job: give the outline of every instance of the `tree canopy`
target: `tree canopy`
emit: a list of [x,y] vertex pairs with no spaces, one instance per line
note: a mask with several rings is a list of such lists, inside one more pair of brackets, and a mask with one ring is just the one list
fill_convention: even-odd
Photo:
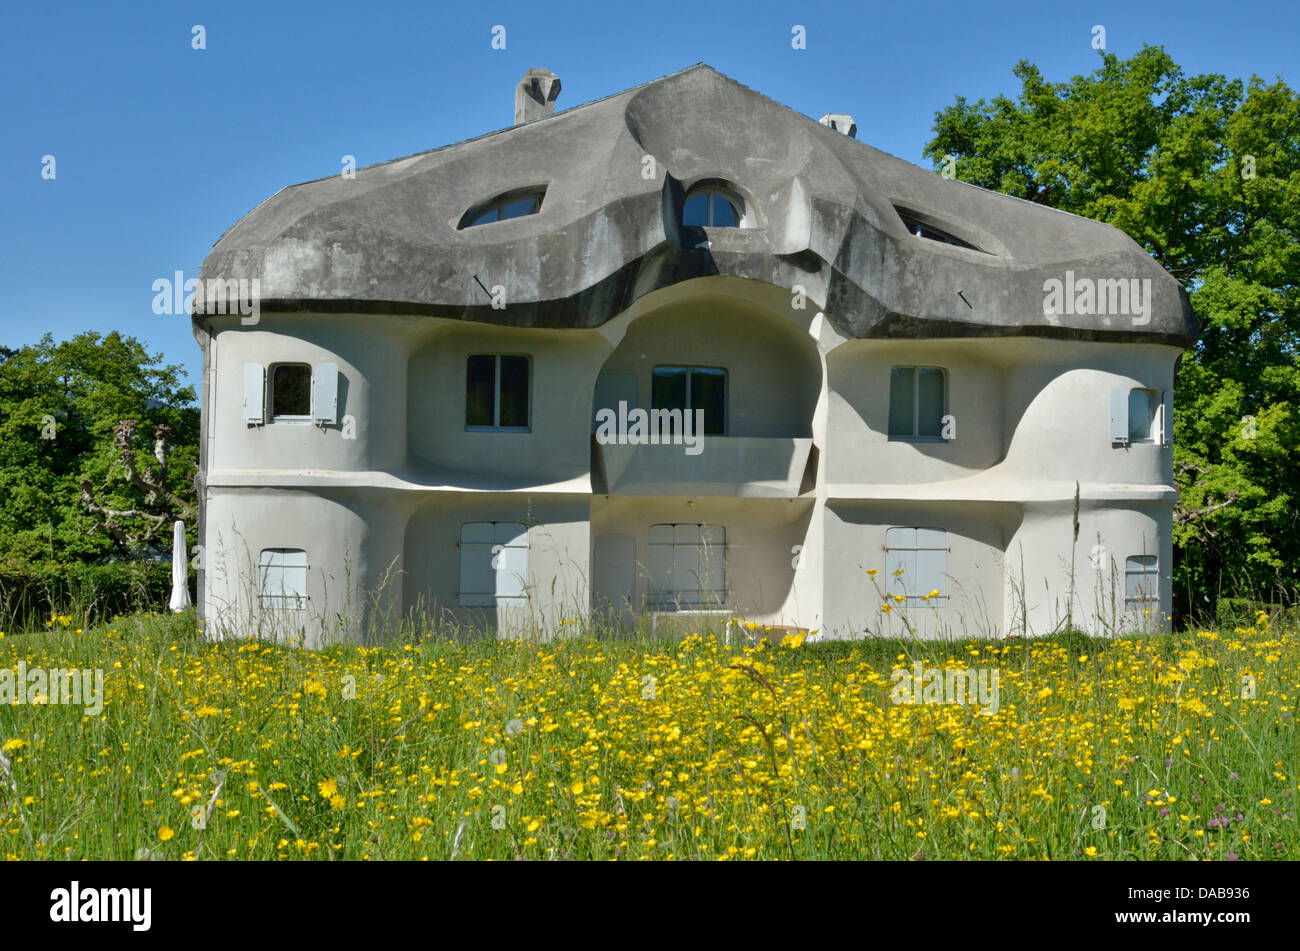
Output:
[[193,481],[198,457],[199,414],[192,387],[180,385],[180,367],[161,364],[162,355],[150,355],[141,342],[119,333],[86,332],[58,344],[48,334],[36,345],[0,349],[0,559],[32,564],[138,557],[171,550],[171,521],[183,517],[192,532],[198,503]]

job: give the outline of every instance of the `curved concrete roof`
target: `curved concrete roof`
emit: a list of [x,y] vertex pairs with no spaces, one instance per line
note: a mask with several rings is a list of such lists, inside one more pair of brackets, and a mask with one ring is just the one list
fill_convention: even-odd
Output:
[[[1125,234],[1110,226],[954,181],[871,148],[767,98],[702,64],[611,97],[453,145],[282,190],[249,213],[220,239],[203,264],[202,278],[260,278],[262,309],[425,314],[516,326],[596,327],[611,319],[644,293],[690,278],[718,274],[804,288],[844,337],[918,337],[1025,334],[1189,344],[1198,330],[1186,295],[1177,281]],[[1148,315],[1045,313],[1045,282],[1151,280]],[[708,179],[728,183],[746,202],[747,228],[687,228],[679,224],[683,189]],[[458,230],[466,211],[502,193],[538,186],[546,188],[539,214]],[[974,250],[917,237],[906,230],[897,209],[982,249]],[[504,286],[506,308],[493,310],[487,288]]]

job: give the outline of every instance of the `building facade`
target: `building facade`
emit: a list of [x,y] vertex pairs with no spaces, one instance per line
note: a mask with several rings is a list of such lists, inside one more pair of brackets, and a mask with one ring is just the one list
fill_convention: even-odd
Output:
[[732,618],[844,637],[912,632],[921,637],[1037,635],[1071,625],[1099,634],[1162,626],[1170,611],[1173,374],[1198,330],[1182,287],[1118,229],[947,179],[858,143],[848,115],[809,119],[701,65],[587,105],[555,113],[558,78],[532,69],[516,90],[516,125],[480,138],[281,190],[224,234],[204,263],[201,283],[253,288],[254,308],[195,307],[194,330],[204,352],[200,609],[210,633],[298,636],[309,645],[378,638],[401,618],[506,633],[551,633],[587,623],[666,630],[716,629]]

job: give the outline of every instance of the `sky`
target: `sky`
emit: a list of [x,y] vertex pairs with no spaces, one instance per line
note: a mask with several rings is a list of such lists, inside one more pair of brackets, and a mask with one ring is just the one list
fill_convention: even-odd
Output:
[[[1051,82],[1090,72],[1100,64],[1093,27],[1104,26],[1106,51],[1128,58],[1144,44],[1162,45],[1185,71],[1300,83],[1300,2],[1054,2],[768,2],[760,0],[569,2],[290,2],[97,1],[7,4],[0,44],[0,274],[8,291],[0,312],[0,345],[17,346],[92,330],[134,335],[197,384],[202,360],[187,316],[155,315],[153,282],[179,271],[192,278],[223,231],[284,186],[340,173],[344,155],[354,155],[359,167],[448,144],[512,125],[515,84],[529,67],[548,67],[562,79],[561,111],[702,62],[813,119],[829,112],[850,113],[861,141],[930,169],[922,154],[937,112],[962,95],[970,101],[1019,92],[1012,66],[1029,59]],[[493,27],[505,27],[505,49],[493,49]],[[792,45],[794,27],[804,27],[805,49]]]

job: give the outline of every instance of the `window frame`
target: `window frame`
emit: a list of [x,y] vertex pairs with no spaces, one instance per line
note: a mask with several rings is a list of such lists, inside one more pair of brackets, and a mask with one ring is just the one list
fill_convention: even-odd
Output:
[[[927,365],[890,365],[890,375],[889,396],[886,419],[886,432],[888,441],[941,444],[949,441],[942,436],[944,418],[949,415],[950,396],[949,391],[949,375],[946,367]],[[939,422],[940,436],[921,436],[919,423],[920,401],[919,385],[920,375],[916,370],[938,370],[942,384],[942,404]],[[911,370],[913,379],[912,396],[912,435],[896,435],[889,431],[892,416],[893,374],[895,370]]]
[[[746,204],[743,198],[733,190],[717,184],[701,184],[692,188],[685,196],[682,207],[683,225],[690,227],[721,228],[746,228],[750,227]],[[699,196],[706,196],[706,223],[702,225],[685,225],[685,209],[692,199]],[[737,223],[733,225],[714,224],[714,201],[715,197],[721,197],[731,205],[736,214]]]
[[[462,215],[457,227],[458,232],[466,230],[540,214],[543,206],[548,186],[542,185],[511,190],[472,206]],[[526,213],[505,218],[500,215],[506,208],[524,201],[532,201],[532,209]],[[497,217],[486,220],[481,220],[486,215],[496,211]]]
[[[271,424],[288,424],[311,423],[314,417],[315,364],[300,361],[283,361],[269,364],[267,368],[266,397],[266,423]],[[303,415],[294,414],[288,415],[278,415],[274,414],[275,404],[275,376],[277,371],[285,367],[302,367],[307,369],[307,413]]]
[[[1128,395],[1128,445],[1149,445],[1163,442],[1158,432],[1164,423],[1160,418],[1162,411],[1162,405],[1161,394],[1154,390],[1144,387],[1130,387]],[[1147,395],[1149,410],[1147,418],[1146,437],[1139,439],[1133,439],[1133,396],[1137,393],[1143,393]]]
[[[465,358],[466,374],[465,399],[465,432],[488,432],[531,433],[533,400],[531,395],[533,378],[531,355],[522,353],[480,352],[467,353]],[[523,426],[500,426],[502,370],[502,357],[519,357],[525,359],[527,368],[526,407],[527,424]],[[475,357],[494,357],[493,382],[493,425],[472,424],[468,423],[469,407],[469,361]]]
[[[682,523],[653,523],[648,527],[646,536],[648,585],[646,595],[647,608],[650,612],[683,614],[717,610],[729,603],[729,578],[726,562],[728,544],[725,524],[703,522]],[[658,590],[654,570],[655,558],[649,557],[653,548],[671,548],[671,563],[674,576],[678,573],[678,550],[692,549],[694,553],[694,572],[698,584],[702,551],[718,550],[721,554],[720,588],[701,588],[695,590],[697,597],[693,602],[683,602],[682,595],[686,592],[680,586],[670,592]],[[691,526],[698,530],[697,537],[702,539],[705,529],[714,529],[721,533],[721,543],[698,542],[694,544],[676,542],[677,528]],[[675,539],[669,543],[650,541],[653,530],[661,527],[669,528]]]
[[[903,604],[907,607],[924,606],[931,603],[944,608],[950,596],[947,590],[948,574],[947,569],[948,555],[952,553],[947,529],[927,526],[903,525],[886,527],[885,535],[886,597],[892,605],[900,602],[893,602],[893,596],[899,594],[905,597]],[[900,591],[891,590],[900,579],[911,581],[906,575],[894,576],[891,565],[891,552],[910,552],[914,554],[922,551],[943,551],[944,557],[940,594],[932,598],[926,598],[927,591],[916,594],[910,593],[906,586]],[[890,545],[889,536],[891,531],[909,530],[915,533],[923,531],[943,533],[943,542],[941,546],[929,545],[921,546],[918,534],[912,546]]]
[[[457,599],[461,607],[477,607],[496,608],[526,603],[528,598],[528,559],[530,548],[528,526],[525,522],[476,520],[462,523],[457,544],[459,559],[457,586]],[[514,550],[523,552],[522,565],[522,574],[519,578],[519,594],[500,594],[498,585],[499,569],[493,565],[493,590],[489,592],[465,591],[465,559],[467,546],[478,548],[486,547],[491,557],[496,557],[498,551]],[[523,539],[523,545],[496,542],[497,526],[518,526],[522,531],[513,537]],[[490,525],[491,542],[465,541],[465,535],[468,527]]]
[[[722,432],[709,435],[716,436],[729,436],[730,373],[727,367],[709,365],[659,364],[651,366],[650,393],[650,409],[672,409],[676,407],[660,407],[654,405],[654,373],[659,370],[682,370],[686,372],[686,382],[685,405],[681,408],[684,414],[691,410],[691,379],[695,370],[704,370],[719,371],[723,374],[722,423]],[[699,433],[702,437],[706,433]]]
[[[273,547],[261,549],[259,553],[258,570],[258,598],[259,608],[273,607],[277,610],[304,610],[310,598],[308,587],[310,563],[305,549]],[[279,594],[266,592],[267,576],[266,569],[273,567],[280,568],[282,580],[285,568],[302,569],[302,582],[301,593],[285,594],[283,582]],[[272,553],[288,554],[289,553],[302,555],[303,565],[272,565],[268,563],[267,556]]]

